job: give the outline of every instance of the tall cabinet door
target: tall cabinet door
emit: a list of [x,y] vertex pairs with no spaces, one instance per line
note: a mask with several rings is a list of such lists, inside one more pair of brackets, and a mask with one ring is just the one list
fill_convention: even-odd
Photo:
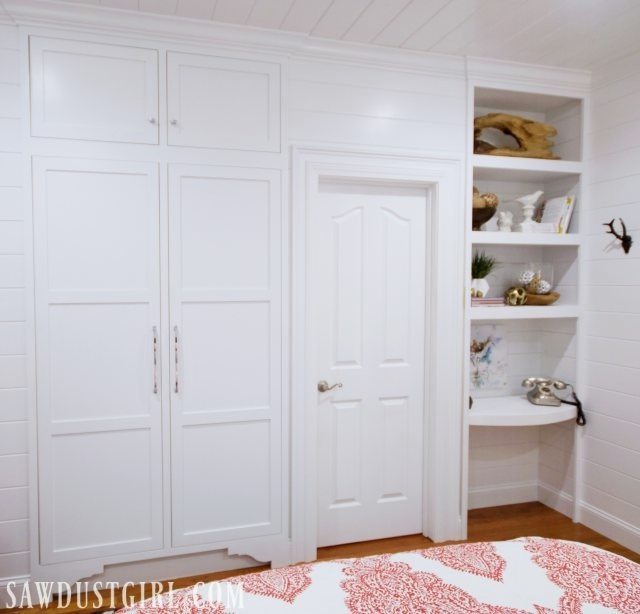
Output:
[[190,166],[173,166],[170,171],[170,266],[171,372],[173,545],[203,544],[278,533],[282,524],[281,375],[281,216],[279,172],[269,170]]
[[33,187],[39,487],[40,532],[40,561],[44,564],[156,549],[162,547],[160,344],[159,198],[157,165],[149,163],[96,161],[61,158],[35,158],[33,162]]

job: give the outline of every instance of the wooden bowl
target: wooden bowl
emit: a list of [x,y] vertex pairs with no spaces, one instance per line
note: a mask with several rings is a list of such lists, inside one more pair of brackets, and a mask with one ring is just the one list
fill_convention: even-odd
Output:
[[556,292],[552,292],[546,295],[536,294],[526,294],[527,299],[524,305],[533,306],[540,306],[551,305],[555,303],[560,297],[560,293]]
[[481,226],[492,218],[495,214],[497,210],[497,207],[483,207],[481,208],[473,208],[472,213],[472,226],[473,230],[481,230]]

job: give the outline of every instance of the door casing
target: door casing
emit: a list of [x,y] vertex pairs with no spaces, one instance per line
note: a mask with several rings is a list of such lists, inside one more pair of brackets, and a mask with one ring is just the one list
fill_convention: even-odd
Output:
[[291,507],[292,561],[311,561],[317,557],[317,435],[314,331],[310,329],[310,291],[314,280],[309,278],[310,244],[309,212],[322,179],[384,183],[425,188],[427,195],[427,215],[430,234],[427,238],[428,318],[425,332],[426,362],[430,370],[425,375],[423,498],[423,533],[435,541],[464,539],[465,525],[462,518],[462,450],[463,366],[464,252],[461,239],[464,235],[464,196],[460,187],[464,182],[461,159],[410,152],[292,147],[292,233],[291,376],[292,388]]

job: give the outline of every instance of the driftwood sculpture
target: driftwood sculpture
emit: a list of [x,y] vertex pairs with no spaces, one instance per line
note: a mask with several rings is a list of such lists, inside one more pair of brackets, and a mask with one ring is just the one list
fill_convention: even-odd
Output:
[[[538,122],[514,115],[503,113],[491,113],[474,119],[474,153],[505,156],[552,159],[559,159],[551,150],[553,143],[548,137],[554,137],[557,133],[556,129],[549,124]],[[514,138],[518,144],[518,148],[498,147],[480,139],[482,131],[488,128],[494,128]]]

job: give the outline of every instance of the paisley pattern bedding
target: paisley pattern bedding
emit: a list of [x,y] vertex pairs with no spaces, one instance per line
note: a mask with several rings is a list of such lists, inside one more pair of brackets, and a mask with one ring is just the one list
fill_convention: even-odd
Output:
[[169,593],[121,610],[121,614],[158,614],[183,613],[224,614],[234,613],[261,614],[307,613],[396,614],[430,613],[455,614],[591,614],[609,612],[640,613],[640,565],[608,552],[576,542],[530,537],[511,541],[463,544],[392,554],[329,561],[270,570]]

